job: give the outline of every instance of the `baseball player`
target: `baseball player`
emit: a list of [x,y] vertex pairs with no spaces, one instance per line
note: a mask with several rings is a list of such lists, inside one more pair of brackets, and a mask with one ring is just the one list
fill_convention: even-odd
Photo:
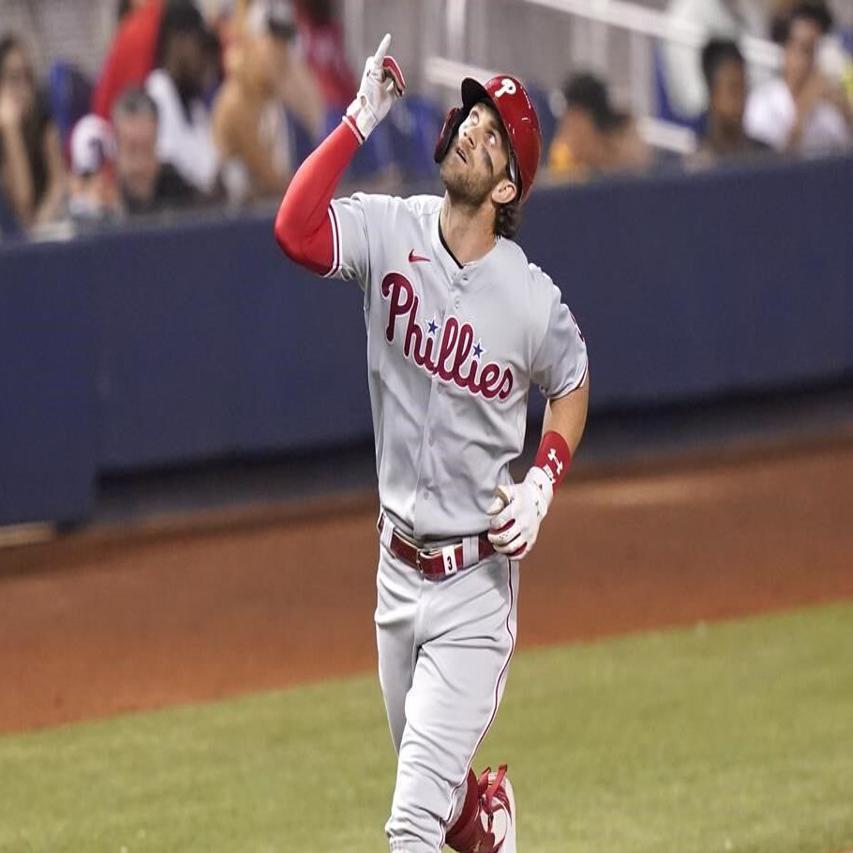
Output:
[[[540,154],[540,133],[537,115],[520,80],[505,74],[483,84],[467,78],[461,84],[462,107],[450,111],[434,152],[446,194],[405,198],[361,194],[331,201],[334,190],[354,154],[405,91],[403,72],[388,51],[388,34],[366,63],[359,91],[339,125],[301,166],[286,192],[275,222],[275,236],[288,257],[322,275],[356,280],[362,289],[380,501],[376,624],[380,682],[399,766],[387,832],[392,852],[435,853],[446,844],[460,853],[515,853],[515,797],[505,767],[476,776],[469,764],[497,712],[515,643],[519,562],[531,552],[555,490],[566,474],[584,428],[588,396],[586,343],[556,286],[513,241],[520,206],[532,188]],[[535,461],[522,482],[513,484],[507,467],[523,448],[529,387],[535,382],[548,399],[542,439]]]

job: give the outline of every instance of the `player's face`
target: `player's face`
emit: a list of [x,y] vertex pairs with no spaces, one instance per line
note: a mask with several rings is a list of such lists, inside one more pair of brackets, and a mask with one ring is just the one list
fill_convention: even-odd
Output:
[[[474,105],[460,127],[458,134],[451,144],[447,154],[442,162],[440,172],[441,178],[451,197],[477,208],[500,192],[500,197],[495,199],[499,204],[512,200],[514,193],[507,190],[505,185],[513,186],[508,176],[509,154],[507,145],[497,112],[485,103]],[[508,191],[509,197],[503,198]]]

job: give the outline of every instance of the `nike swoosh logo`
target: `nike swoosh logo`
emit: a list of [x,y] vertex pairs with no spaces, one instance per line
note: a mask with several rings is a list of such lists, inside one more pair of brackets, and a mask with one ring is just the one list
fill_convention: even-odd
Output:
[[415,254],[414,250],[411,250],[409,254],[408,259],[409,263],[422,262],[430,262],[429,258],[421,256]]

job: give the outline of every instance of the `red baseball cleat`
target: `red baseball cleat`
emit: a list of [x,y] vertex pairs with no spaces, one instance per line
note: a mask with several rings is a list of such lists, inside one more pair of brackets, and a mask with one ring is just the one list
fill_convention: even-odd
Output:
[[495,773],[489,767],[477,778],[469,768],[464,804],[461,813],[446,835],[446,844],[458,853],[516,853],[515,804],[513,789],[507,774],[507,765],[501,765]]

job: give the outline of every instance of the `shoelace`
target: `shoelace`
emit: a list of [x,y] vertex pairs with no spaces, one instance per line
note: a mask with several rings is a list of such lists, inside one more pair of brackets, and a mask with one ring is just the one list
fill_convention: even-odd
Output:
[[[492,828],[495,807],[493,801],[497,792],[502,785],[507,772],[507,765],[500,765],[490,785],[489,782],[489,774],[492,772],[490,767],[485,769],[478,780],[478,787],[481,792],[481,796],[484,810],[489,817],[489,832]],[[502,801],[498,800],[498,805],[503,805]]]

